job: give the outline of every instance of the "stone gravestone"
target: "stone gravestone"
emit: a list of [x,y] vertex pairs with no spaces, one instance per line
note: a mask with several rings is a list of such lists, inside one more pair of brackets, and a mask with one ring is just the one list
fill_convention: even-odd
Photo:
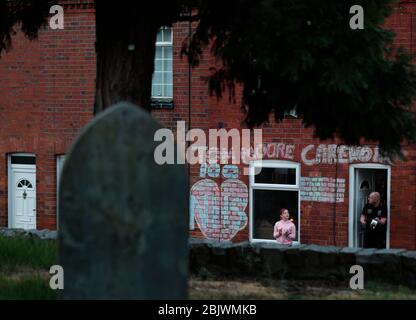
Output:
[[64,287],[59,298],[66,299],[183,299],[187,297],[188,240],[187,185],[184,165],[157,165],[154,160],[154,149],[161,142],[154,142],[154,132],[161,127],[144,111],[128,103],[121,103],[103,112],[87,125],[71,149],[63,169],[61,180],[60,201],[59,259],[64,271]]

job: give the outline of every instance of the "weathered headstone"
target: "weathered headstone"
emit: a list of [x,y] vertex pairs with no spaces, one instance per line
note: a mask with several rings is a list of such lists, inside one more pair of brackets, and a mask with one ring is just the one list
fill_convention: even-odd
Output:
[[154,141],[154,132],[161,127],[144,111],[128,103],[121,103],[103,112],[87,125],[71,149],[64,166],[61,179],[60,202],[59,258],[64,270],[64,289],[59,297],[66,299],[182,299],[187,297],[188,245],[187,187],[185,167],[178,165],[157,165],[154,160],[154,150],[158,143]]

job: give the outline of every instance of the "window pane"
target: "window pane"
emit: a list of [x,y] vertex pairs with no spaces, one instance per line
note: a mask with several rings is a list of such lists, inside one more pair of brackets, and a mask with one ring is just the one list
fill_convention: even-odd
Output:
[[36,158],[31,156],[12,156],[11,159],[11,163],[14,164],[20,164],[35,165],[36,163]]
[[165,89],[166,91],[165,93],[166,97],[173,97],[173,86],[171,85],[166,85]]
[[156,51],[155,55],[156,59],[161,59],[162,57],[162,52],[163,48],[159,46],[156,47]]
[[21,180],[18,184],[17,188],[18,187],[19,188],[23,188],[25,186],[29,188],[33,188],[32,184],[27,180]]
[[171,28],[167,28],[163,30],[163,41],[166,42],[171,42]]
[[172,61],[171,59],[167,59],[163,61],[163,65],[164,71],[168,71],[172,72]]
[[162,85],[152,85],[152,96],[154,97],[158,97],[162,96]]
[[154,71],[153,78],[153,83],[156,84],[162,84],[163,79],[162,77],[163,73],[161,72],[156,71],[155,73]]
[[156,59],[155,62],[155,71],[164,71],[162,70],[163,64],[163,60]]
[[167,47],[163,47],[164,53],[163,51],[164,57],[164,59],[172,59],[172,47],[170,46],[165,46]]
[[256,239],[263,239],[274,240],[273,235],[274,224],[280,220],[280,210],[284,208],[288,209],[290,214],[290,219],[293,219],[296,227],[297,236],[295,241],[298,241],[299,234],[298,233],[298,223],[299,219],[298,214],[298,199],[299,195],[298,191],[263,190],[253,190],[253,237]]
[[296,185],[296,168],[268,168],[262,167],[260,173],[255,176],[255,183],[281,184],[292,185]]
[[163,75],[163,83],[167,85],[168,84],[172,84],[173,81],[172,74],[171,72],[164,72]]
[[157,34],[157,38],[156,41],[158,42],[162,42],[163,40],[163,32],[160,28]]

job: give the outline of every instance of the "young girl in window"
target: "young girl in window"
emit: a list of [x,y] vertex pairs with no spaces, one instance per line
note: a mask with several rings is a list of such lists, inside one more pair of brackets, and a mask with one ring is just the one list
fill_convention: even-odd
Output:
[[291,245],[294,239],[295,241],[296,238],[296,228],[294,224],[291,220],[289,220],[290,215],[288,210],[284,208],[283,207],[280,211],[280,221],[276,222],[275,226],[274,227],[274,231],[273,236],[279,244]]

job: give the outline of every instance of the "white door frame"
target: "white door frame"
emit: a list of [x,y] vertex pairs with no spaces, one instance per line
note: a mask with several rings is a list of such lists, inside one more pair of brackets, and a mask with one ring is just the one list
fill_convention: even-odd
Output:
[[[37,200],[36,176],[36,165],[30,164],[31,165],[19,164],[11,164],[11,156],[37,157],[33,154],[23,153],[14,153],[12,154],[8,154],[7,160],[8,172],[8,228],[12,228],[14,221],[14,188],[13,173],[14,169],[21,169],[33,171],[35,174],[35,196]],[[35,225],[37,228],[36,213],[35,215]]]
[[391,187],[391,166],[387,165],[372,163],[363,163],[361,164],[351,164],[349,168],[349,207],[348,212],[349,212],[348,235],[348,246],[352,248],[354,245],[354,215],[355,185],[355,169],[382,169],[387,170],[387,227],[386,244],[386,248],[389,249],[390,247],[390,209]]

